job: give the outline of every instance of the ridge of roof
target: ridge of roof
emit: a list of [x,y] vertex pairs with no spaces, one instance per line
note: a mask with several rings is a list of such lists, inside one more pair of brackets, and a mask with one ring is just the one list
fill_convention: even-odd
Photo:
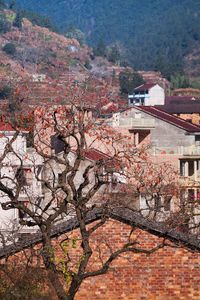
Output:
[[149,89],[158,84],[156,83],[145,83],[135,88],[134,91],[140,91]]
[[172,115],[165,111],[157,107],[151,106],[134,106],[134,108],[147,113],[160,119],[175,126],[180,128],[188,132],[200,132],[200,126],[195,124],[188,123],[188,122],[176,116]]
[[[95,208],[88,212],[86,218],[86,224],[89,224],[100,219],[106,215],[111,219],[118,221],[122,223],[127,224],[133,227],[136,227],[149,233],[159,237],[162,237],[185,247],[196,252],[200,252],[200,241],[194,236],[184,233],[182,233],[175,229],[168,228],[161,223],[156,222],[143,217],[137,212],[133,212],[131,209],[125,208],[115,208],[110,211],[106,212],[103,208]],[[0,248],[0,259],[2,259],[18,253],[24,249],[26,249],[41,243],[42,239],[42,235],[39,231],[38,233],[32,234],[31,238],[29,238],[19,241],[7,246]],[[79,228],[79,223],[76,217],[70,219],[54,226],[51,231],[51,238],[57,237],[63,234]]]

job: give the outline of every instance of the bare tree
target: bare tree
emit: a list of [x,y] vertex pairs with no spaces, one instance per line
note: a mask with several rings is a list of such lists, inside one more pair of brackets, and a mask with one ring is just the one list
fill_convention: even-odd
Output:
[[[167,165],[157,166],[152,163],[145,148],[137,148],[133,146],[130,138],[111,128],[93,117],[91,111],[85,103],[85,93],[73,94],[73,99],[65,105],[52,105],[34,108],[34,117],[29,122],[28,129],[32,128],[33,141],[31,150],[24,148],[24,152],[16,146],[20,138],[24,137],[27,133],[21,129],[24,124],[24,119],[12,112],[13,129],[12,134],[3,145],[0,158],[0,180],[1,202],[4,211],[18,211],[20,215],[19,222],[25,228],[35,228],[41,235],[41,254],[48,278],[59,299],[73,300],[83,281],[87,278],[104,274],[108,271],[113,261],[121,255],[128,252],[149,254],[165,246],[165,239],[155,246],[148,249],[142,247],[135,236],[130,232],[123,244],[118,247],[108,244],[105,235],[101,241],[108,248],[105,256],[99,244],[94,251],[92,244],[92,237],[98,229],[107,222],[110,214],[117,208],[124,208],[134,211],[150,220],[155,220],[169,225],[171,214],[169,204],[172,198],[178,198],[178,186],[176,173]],[[76,239],[69,235],[59,243],[63,254],[59,260],[56,253],[56,247],[51,238],[53,228],[60,225],[65,220],[70,220],[75,217],[79,226],[79,235]],[[101,217],[94,223],[88,227],[88,216],[95,208],[101,208]],[[99,265],[95,268],[89,269],[92,256],[99,252]],[[75,259],[70,254],[69,248],[74,248],[75,243],[77,251]],[[140,205],[141,195],[145,201],[145,207]],[[21,194],[25,195],[26,201],[21,200]]]

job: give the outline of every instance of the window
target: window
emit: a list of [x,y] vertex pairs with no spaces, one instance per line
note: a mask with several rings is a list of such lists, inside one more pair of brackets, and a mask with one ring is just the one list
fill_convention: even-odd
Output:
[[56,135],[51,136],[51,147],[55,152],[55,154],[57,154],[63,151],[64,151],[65,146],[65,142],[63,141],[61,136],[56,134]]
[[59,173],[58,176],[58,184],[61,185],[66,183],[66,177],[63,173]]
[[166,211],[170,211],[171,202],[172,196],[171,195],[168,195],[164,196],[164,210]]
[[[19,209],[18,211],[19,219],[22,220],[27,219],[29,217],[23,210]],[[21,204],[26,207],[28,207],[29,203],[29,201],[19,201],[19,204]]]
[[30,168],[25,168],[21,167],[17,169],[16,174],[15,176],[18,184],[23,187],[24,186],[31,186],[32,184],[33,177],[31,176],[33,176],[32,172]]
[[185,161],[182,161],[181,159],[180,164],[180,176],[185,176]]
[[156,211],[160,211],[162,206],[161,197],[159,195],[155,194],[153,197],[154,201],[154,206]]

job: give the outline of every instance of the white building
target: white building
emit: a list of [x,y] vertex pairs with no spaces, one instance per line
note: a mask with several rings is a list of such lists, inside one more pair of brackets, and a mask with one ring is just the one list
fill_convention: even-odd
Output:
[[[16,131],[8,124],[0,124],[0,172],[1,182],[7,187],[12,190],[13,194],[15,194],[17,190],[17,186],[21,186],[18,199],[19,202],[23,202],[26,206],[30,208],[34,207],[33,202],[37,201],[42,196],[41,181],[36,180],[36,176],[40,176],[40,172],[43,164],[42,160],[32,148],[27,148],[27,136],[28,132],[22,131],[16,135]],[[9,198],[2,190],[0,193],[0,231],[1,237],[8,238],[8,237],[13,238],[13,234],[24,233],[31,230],[29,228],[20,224],[27,216],[17,209],[12,209],[4,210],[1,205],[11,200]]]
[[165,94],[164,90],[160,85],[156,84],[148,83],[146,83],[142,85],[134,89],[134,90],[133,94],[129,94],[128,96],[128,100],[129,106],[136,105],[154,106],[155,105],[164,105],[165,99]]

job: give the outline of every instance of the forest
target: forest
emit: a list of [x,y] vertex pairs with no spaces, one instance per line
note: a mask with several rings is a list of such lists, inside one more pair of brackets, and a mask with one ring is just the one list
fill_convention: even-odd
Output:
[[[61,32],[66,33],[69,27],[73,25],[83,31],[86,37],[86,41],[89,45],[94,46],[102,39],[106,45],[118,44],[124,60],[129,64],[136,69],[155,70],[160,69],[167,77],[170,74],[183,72],[184,58],[198,48],[200,41],[200,32],[199,34],[200,20],[199,12],[200,10],[200,2],[193,0],[128,0],[124,1],[116,0],[104,0],[100,1],[94,0],[78,0],[74,1],[44,0],[39,1],[27,0],[16,0],[18,8],[30,10],[48,16],[54,22]],[[198,64],[198,61],[194,61],[193,64]]]

